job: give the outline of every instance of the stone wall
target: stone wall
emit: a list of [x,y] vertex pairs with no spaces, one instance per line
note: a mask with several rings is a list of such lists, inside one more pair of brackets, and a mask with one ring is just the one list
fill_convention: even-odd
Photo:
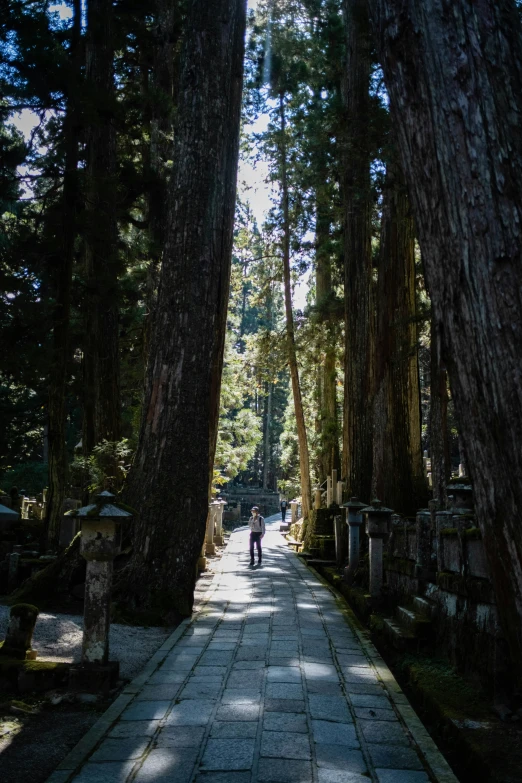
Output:
[[415,520],[393,516],[391,532],[385,544],[383,601],[388,611],[396,610],[398,606],[410,606],[414,596],[424,597],[429,603],[433,628],[432,646],[451,661],[458,669],[477,676],[488,690],[492,691],[494,682],[501,676],[503,643],[499,627],[498,616],[486,555],[480,533],[471,514],[433,509],[429,512],[419,512]]

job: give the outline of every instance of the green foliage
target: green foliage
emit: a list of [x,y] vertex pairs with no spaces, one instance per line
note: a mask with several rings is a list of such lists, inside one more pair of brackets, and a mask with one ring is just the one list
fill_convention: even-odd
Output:
[[128,439],[124,438],[120,441],[114,442],[105,440],[93,449],[93,453],[87,458],[76,456],[71,466],[71,480],[74,486],[84,486],[87,482],[87,487],[90,493],[100,492],[108,487],[112,487],[114,491],[119,491],[123,484],[132,454]]
[[41,492],[43,488],[47,486],[47,464],[40,462],[29,462],[7,468],[2,474],[0,480],[0,488],[8,493],[12,486],[25,490],[30,495],[35,495]]

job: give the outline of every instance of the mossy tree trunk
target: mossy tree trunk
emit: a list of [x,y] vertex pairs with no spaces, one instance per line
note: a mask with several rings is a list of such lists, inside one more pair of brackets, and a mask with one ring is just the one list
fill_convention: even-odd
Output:
[[386,505],[403,514],[412,514],[427,501],[427,491],[422,458],[420,397],[417,340],[415,268],[415,239],[413,219],[405,186],[397,166],[390,164],[385,188],[381,222],[381,237],[376,300],[377,317],[375,362],[374,443],[372,492]]
[[118,276],[120,271],[118,243],[117,210],[118,201],[115,121],[116,103],[114,76],[114,12],[111,0],[88,0],[86,41],[85,98],[88,121],[86,125],[85,212],[84,216],[85,274],[86,300],[84,317],[85,333],[84,358],[84,409],[83,450],[87,456],[102,440],[115,441],[121,438],[120,405]]
[[182,31],[183,10],[181,0],[156,0],[154,10],[154,21],[152,27],[152,64],[150,77],[147,81],[148,96],[150,107],[150,142],[146,164],[149,170],[148,209],[148,232],[150,240],[150,260],[147,272],[147,301],[148,315],[144,337],[144,354],[146,363],[158,288],[162,253],[165,241],[167,194],[169,171],[169,162],[172,158],[173,145],[174,116],[177,99],[180,39]]
[[[319,478],[321,484],[334,469],[340,470],[339,433],[339,425],[337,412],[336,373],[336,324],[332,312],[333,289],[332,284],[331,241],[331,209],[328,200],[330,195],[325,187],[317,186],[316,193],[316,306],[322,328],[318,349],[321,356],[321,362],[318,373],[318,407],[319,443],[318,458]],[[318,177],[324,181],[327,175],[324,166]]]
[[47,496],[44,544],[45,548],[58,549],[63,503],[66,493],[68,470],[68,458],[66,438],[67,411],[66,406],[71,346],[70,341],[70,319],[73,271],[77,230],[78,188],[78,170],[81,121],[78,99],[81,88],[81,0],[74,0],[70,55],[70,77],[68,81],[67,105],[63,131],[65,152],[63,190],[61,205],[61,218],[58,229],[60,238],[59,251],[55,257],[53,266],[55,271],[51,370],[49,377],[48,427],[47,431],[49,460],[49,484]]
[[513,682],[520,678],[522,655],[522,455],[522,386],[521,363],[522,327],[522,129],[520,105],[522,90],[522,35],[519,9],[513,0],[483,0],[479,5],[468,0],[431,0],[422,4],[413,0],[369,0],[404,170],[412,201],[437,333],[440,339],[474,490],[478,517],[491,572],[502,628],[510,647],[515,672]]
[[126,492],[130,504],[140,512],[134,526],[134,554],[118,593],[129,606],[140,609],[156,608],[165,617],[191,614],[197,562],[205,532],[211,474],[217,431],[219,397],[228,299],[237,173],[246,9],[244,0],[215,0],[206,3],[192,2],[188,5],[181,52],[176,121],[174,132],[174,164],[169,185],[166,234],[155,319],[150,340],[150,357],[147,371],[143,421],[137,451]]
[[444,509],[447,495],[446,487],[451,474],[448,421],[447,417],[448,407],[448,389],[447,372],[442,362],[440,337],[433,316],[431,320],[430,341],[430,450],[433,498],[437,500],[440,506]]
[[372,202],[370,172],[370,101],[369,97],[370,77],[370,35],[366,0],[344,0],[343,6],[346,37],[346,63],[343,93],[346,121],[342,178],[344,205],[345,310],[344,407],[343,434],[343,476],[347,482],[348,495],[356,495],[365,501],[370,501],[372,469],[372,391],[373,321],[371,226]]

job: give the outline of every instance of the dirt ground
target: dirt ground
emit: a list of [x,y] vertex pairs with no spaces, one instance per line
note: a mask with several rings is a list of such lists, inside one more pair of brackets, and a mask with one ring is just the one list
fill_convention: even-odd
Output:
[[[117,692],[107,701],[81,703],[65,700],[53,705],[52,698],[64,695],[55,691],[51,694],[19,696],[5,693],[0,694],[0,783],[44,783],[48,777],[116,698]],[[110,641],[111,657],[120,660],[121,687],[138,673],[166,638],[173,632],[174,628],[145,628],[112,624]],[[79,660],[81,651],[82,617],[78,615],[61,614],[57,612],[43,612],[38,621],[35,631],[33,648],[38,650],[38,660],[57,660],[68,661]],[[209,569],[201,575],[196,586],[195,607],[200,603],[213,577],[212,564],[218,558],[210,558]],[[10,608],[0,605],[0,640],[5,634]],[[30,712],[18,712],[17,706],[26,707]]]

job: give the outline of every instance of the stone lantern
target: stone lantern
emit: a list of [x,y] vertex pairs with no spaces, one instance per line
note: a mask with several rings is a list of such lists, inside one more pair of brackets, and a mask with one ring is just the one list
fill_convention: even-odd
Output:
[[224,546],[223,523],[223,517],[225,506],[227,505],[227,501],[220,497],[219,496],[215,502],[218,505],[215,512],[216,517],[215,520],[215,524],[214,543],[219,546]]
[[374,499],[371,506],[364,508],[362,512],[366,518],[366,527],[369,539],[370,583],[370,595],[374,598],[380,597],[382,591],[383,577],[383,539],[388,534],[393,510],[382,506],[381,501]]
[[115,496],[107,490],[96,496],[96,503],[77,509],[71,510],[67,515],[79,517],[81,525],[80,552],[87,562],[84,611],[84,626],[81,664],[71,669],[71,684],[78,689],[93,691],[106,690],[117,680],[119,672],[119,662],[109,660],[110,603],[114,558],[121,552],[122,526],[129,523],[133,514],[115,502]]
[[357,497],[351,497],[350,501],[342,505],[347,509],[346,521],[349,527],[349,564],[344,573],[344,579],[349,582],[352,580],[359,563],[360,545],[360,528],[363,523],[362,509],[366,508],[366,504],[359,501]]

